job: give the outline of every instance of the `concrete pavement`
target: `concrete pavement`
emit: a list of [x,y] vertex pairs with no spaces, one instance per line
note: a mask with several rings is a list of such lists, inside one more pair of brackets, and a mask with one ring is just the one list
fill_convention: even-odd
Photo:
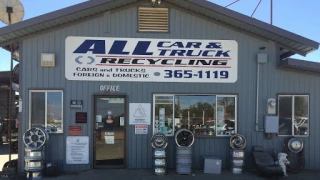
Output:
[[[62,175],[58,177],[51,178],[47,177],[42,179],[51,180],[71,180],[69,179],[76,180],[104,180],[108,179],[113,180],[157,180],[161,179],[172,180],[211,180],[215,179],[228,180],[241,180],[239,179],[248,180],[261,180],[266,178],[261,177],[254,171],[248,170],[243,174],[234,174],[229,170],[222,170],[222,174],[204,174],[202,170],[194,170],[192,175],[180,175],[176,174],[174,169],[169,170],[167,175],[161,176],[157,176],[152,173],[152,169],[139,169],[135,170],[127,169],[108,169],[98,170],[93,170],[86,171],[76,174]],[[284,178],[281,177],[280,179],[293,180],[297,179],[298,180],[315,180],[320,179],[320,171],[311,171],[305,170],[296,174],[288,173],[289,176]]]

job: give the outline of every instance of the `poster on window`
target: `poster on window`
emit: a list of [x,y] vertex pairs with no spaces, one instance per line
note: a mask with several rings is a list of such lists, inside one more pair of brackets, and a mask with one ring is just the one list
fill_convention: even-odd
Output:
[[166,117],[166,108],[159,108],[159,114],[158,118],[156,115],[155,124],[155,133],[159,133],[157,132],[164,134],[168,136],[169,135],[173,135],[173,126],[172,128],[173,123],[173,119],[168,117]]
[[160,108],[159,111],[159,132],[164,134],[168,134],[167,133],[165,125],[165,108]]
[[130,103],[129,106],[129,124],[132,125],[137,125],[141,124],[150,125],[151,123],[151,104],[149,103]]
[[87,136],[67,136],[66,143],[66,164],[88,164],[89,162],[89,137]]
[[105,138],[105,144],[114,144],[114,136],[112,135],[106,135]]
[[224,106],[217,106],[217,120],[224,120],[225,113],[225,109]]

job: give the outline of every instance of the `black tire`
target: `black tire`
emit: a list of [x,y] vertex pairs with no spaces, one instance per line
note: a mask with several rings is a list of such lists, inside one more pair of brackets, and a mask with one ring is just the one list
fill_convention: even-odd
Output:
[[183,128],[183,129],[178,130],[175,135],[175,141],[177,145],[177,146],[182,147],[180,146],[191,147],[194,143],[195,138],[194,135],[190,130],[186,129]]

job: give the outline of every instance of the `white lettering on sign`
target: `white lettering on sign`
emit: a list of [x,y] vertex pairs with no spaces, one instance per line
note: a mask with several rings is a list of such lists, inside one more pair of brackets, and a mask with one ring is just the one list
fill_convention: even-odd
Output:
[[92,81],[126,81],[149,82],[174,82],[197,83],[236,83],[238,76],[238,43],[234,40],[173,39],[114,38],[110,37],[86,37],[70,36],[66,38],[65,63],[65,75],[67,80]]
[[120,86],[118,85],[101,85],[100,87],[100,91],[107,91],[116,92],[120,91]]

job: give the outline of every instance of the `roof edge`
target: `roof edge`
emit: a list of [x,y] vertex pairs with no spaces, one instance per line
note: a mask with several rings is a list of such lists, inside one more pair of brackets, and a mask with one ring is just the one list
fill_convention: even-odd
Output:
[[315,73],[319,73],[320,75],[320,64],[319,62],[315,62],[298,59],[292,58],[286,58],[288,59],[280,60],[279,65],[279,67],[284,68],[294,69],[296,70],[310,72]]
[[263,29],[267,30],[273,33],[278,34],[284,37],[286,37],[295,41],[306,45],[311,47],[315,49],[319,48],[320,43],[310,39],[278,27],[248,16],[238,12],[232,10],[213,3],[206,0],[187,0],[190,2],[194,4],[202,6],[211,10],[213,10],[219,13],[230,17],[237,20],[257,27]]
[[53,20],[62,16],[66,16],[86,9],[92,7],[101,5],[113,1],[111,0],[91,0],[84,2],[70,6],[40,15],[29,19],[24,20],[20,22],[7,26],[0,28],[1,30],[1,34],[4,34],[12,32],[10,31],[15,31],[30,25],[31,24],[33,25],[41,23],[46,21]]

